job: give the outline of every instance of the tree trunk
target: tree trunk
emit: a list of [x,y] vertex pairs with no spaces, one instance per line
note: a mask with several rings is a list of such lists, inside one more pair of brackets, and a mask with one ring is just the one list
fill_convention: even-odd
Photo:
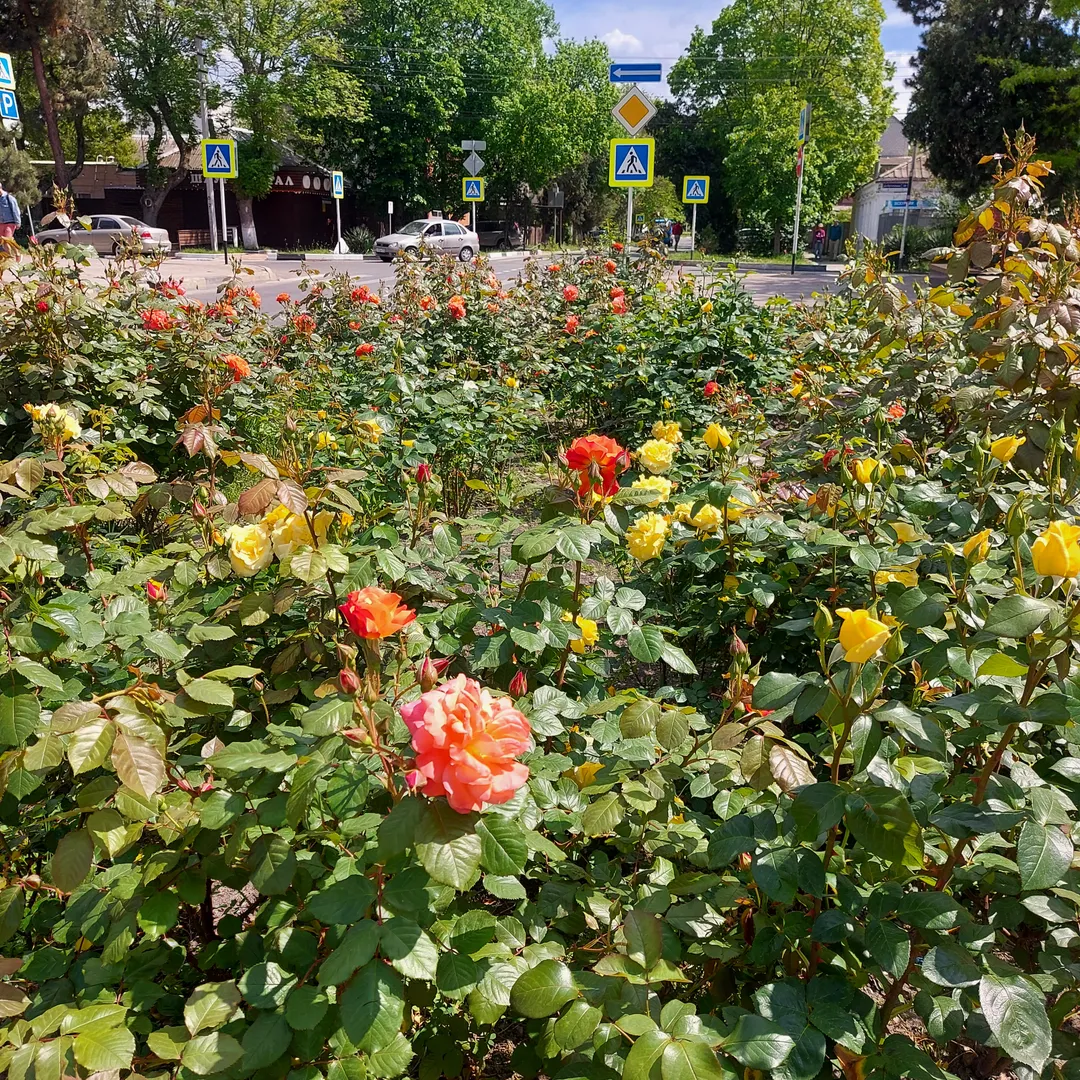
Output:
[[186,147],[181,146],[180,165],[171,171],[164,185],[153,186],[148,182],[141,201],[141,210],[142,218],[146,224],[152,227],[156,227],[158,217],[167,198],[172,191],[185,181],[188,171],[184,163],[186,159]]
[[69,186],[70,179],[61,143],[59,131],[52,99],[47,83],[41,50],[40,41],[35,38],[30,45],[36,83],[39,95],[43,118],[46,126],[48,138],[54,161],[54,180],[58,187],[65,189]]
[[239,213],[243,248],[248,251],[256,250],[258,246],[258,241],[256,228],[253,215],[253,199],[237,197],[237,202]]

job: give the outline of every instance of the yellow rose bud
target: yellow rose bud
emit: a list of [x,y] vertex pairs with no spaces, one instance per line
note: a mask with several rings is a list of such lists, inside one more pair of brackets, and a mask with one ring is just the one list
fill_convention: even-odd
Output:
[[882,463],[877,459],[871,458],[853,460],[851,466],[854,477],[858,483],[866,485],[872,484],[875,475],[882,467]]
[[1031,547],[1033,565],[1038,575],[1062,578],[1072,578],[1080,574],[1080,527],[1061,521],[1055,521],[1035,540]]
[[661,439],[652,439],[645,442],[637,452],[637,456],[646,469],[653,474],[660,474],[668,471],[672,466],[676,449],[674,443]]
[[229,560],[235,574],[240,577],[251,577],[270,564],[274,553],[270,530],[263,522],[250,525],[237,525],[230,528],[226,535],[229,545]]
[[415,440],[409,439],[402,439],[401,444],[404,448],[409,449],[413,448],[415,445]]
[[316,445],[319,450],[327,449],[337,449],[338,443],[329,432],[319,432],[317,438]]
[[632,556],[639,561],[644,562],[657,557],[662,553],[668,533],[669,526],[665,518],[658,513],[647,513],[638,518],[626,532],[627,546]]
[[705,443],[710,449],[714,451],[721,447],[725,449],[729,447],[732,442],[732,438],[727,429],[719,424],[714,422],[709,425],[704,432],[703,439]]
[[661,476],[650,476],[637,479],[631,484],[631,491],[640,492],[648,492],[651,496],[643,505],[654,507],[669,500],[673,487],[672,482]]
[[1001,463],[1007,463],[1013,458],[1020,446],[1026,442],[1026,437],[1005,436],[993,441],[990,446],[990,454]]
[[865,609],[854,610],[843,608],[835,612],[843,621],[839,636],[840,645],[845,649],[845,660],[852,663],[864,663],[873,658],[889,639],[891,632],[888,626],[874,617]]
[[626,348],[625,344],[620,343],[615,346],[615,352],[618,354],[623,354],[626,352]]
[[713,303],[711,300],[707,300],[702,304],[701,311],[706,314],[713,312]]
[[963,548],[963,556],[970,565],[974,565],[986,560],[989,550],[989,538],[993,532],[989,528],[981,531],[968,539]]
[[347,511],[342,511],[340,518],[340,526],[342,530],[348,530],[354,522],[354,515]]
[[509,376],[503,381],[508,388],[513,389],[517,387],[518,383],[515,377]]
[[566,771],[561,775],[570,779],[581,789],[588,787],[603,767],[602,763],[594,762],[586,762],[574,768]]

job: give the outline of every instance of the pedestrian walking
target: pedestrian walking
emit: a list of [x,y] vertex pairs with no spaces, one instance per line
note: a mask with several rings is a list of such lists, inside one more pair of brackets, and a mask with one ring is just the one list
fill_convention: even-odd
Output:
[[823,256],[826,238],[826,231],[823,223],[819,222],[814,228],[812,236],[812,248],[815,259],[820,261]]
[[13,238],[15,231],[21,224],[21,212],[17,201],[11,193],[5,191],[2,183],[0,183],[0,238],[7,239]]
[[682,223],[676,220],[672,223],[671,232],[674,243],[674,249],[677,253],[679,249],[679,245],[683,229]]

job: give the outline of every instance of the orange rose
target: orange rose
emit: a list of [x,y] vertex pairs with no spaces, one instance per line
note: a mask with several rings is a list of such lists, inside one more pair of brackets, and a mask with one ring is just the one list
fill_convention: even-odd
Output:
[[620,489],[616,477],[617,471],[624,471],[629,465],[629,455],[625,448],[609,437],[597,435],[588,435],[574,440],[565,454],[567,467],[578,474],[580,483],[578,493],[583,496],[591,490],[601,493],[606,497],[612,496]]
[[382,639],[397,633],[416,618],[416,612],[401,604],[401,597],[395,593],[388,593],[375,585],[349,593],[345,603],[338,607],[351,630],[358,636],[367,639]]
[[240,381],[251,373],[250,366],[246,360],[238,355],[229,353],[231,354],[225,354],[220,358],[226,365],[232,374],[234,383]]
[[505,803],[528,781],[529,769],[514,759],[531,748],[531,728],[525,716],[505,697],[495,697],[475,680],[460,675],[401,708],[401,715],[412,736],[416,768],[410,787],[420,787],[427,797],[445,796],[450,807],[461,814],[481,810],[485,805]]
[[448,303],[448,310],[452,318],[458,320],[466,316],[466,308],[464,298],[459,295],[454,295]]

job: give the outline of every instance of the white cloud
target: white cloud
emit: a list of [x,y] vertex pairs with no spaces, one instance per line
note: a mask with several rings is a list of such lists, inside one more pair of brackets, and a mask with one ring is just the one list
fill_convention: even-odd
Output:
[[640,39],[632,34],[626,33],[617,28],[602,35],[601,40],[607,44],[613,58],[618,58],[641,55],[644,50],[644,46]]
[[912,91],[905,83],[914,73],[913,59],[914,53],[900,50],[886,51],[886,59],[894,65],[896,70],[892,82],[896,95],[894,111],[898,117],[903,118],[909,109]]

